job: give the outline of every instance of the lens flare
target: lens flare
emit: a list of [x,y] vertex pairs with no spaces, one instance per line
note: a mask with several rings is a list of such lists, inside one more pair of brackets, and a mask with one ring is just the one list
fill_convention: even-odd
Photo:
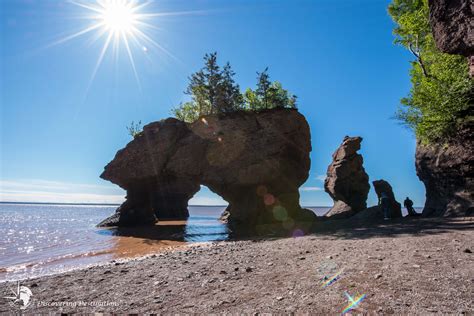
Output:
[[366,294],[361,295],[356,298],[355,299],[346,292],[344,292],[347,298],[349,303],[348,304],[341,313],[341,315],[343,315],[353,309],[359,304],[363,301],[362,300],[366,297]]
[[89,87],[96,76],[97,72],[109,51],[112,51],[113,58],[117,61],[120,51],[124,51],[130,62],[131,67],[138,85],[140,88],[140,81],[136,65],[134,53],[139,52],[146,55],[153,48],[179,62],[179,60],[161,45],[151,38],[148,32],[152,29],[158,30],[159,28],[148,22],[156,18],[164,16],[176,16],[200,13],[200,11],[168,12],[155,13],[146,11],[148,7],[153,1],[151,0],[70,0],[67,2],[82,10],[84,14],[80,16],[88,22],[86,26],[75,33],[71,34],[52,43],[47,46],[52,46],[63,43],[84,35],[95,33],[92,37],[92,41],[96,41],[102,38],[104,42],[100,52],[89,83]]
[[329,286],[339,280],[340,276],[341,275],[343,271],[339,271],[330,277],[326,277],[320,282],[322,282],[321,287],[324,288],[325,288]]

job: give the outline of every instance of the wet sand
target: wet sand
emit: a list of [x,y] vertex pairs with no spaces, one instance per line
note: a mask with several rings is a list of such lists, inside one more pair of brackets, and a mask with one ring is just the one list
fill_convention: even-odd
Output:
[[223,240],[228,237],[226,226],[217,220],[222,212],[223,207],[190,207],[191,215],[187,221],[160,221],[156,226],[141,229],[113,228],[109,229],[97,228],[95,224],[115,211],[114,207],[75,205],[0,204],[0,273],[0,283],[9,280],[19,280],[29,277],[36,277],[69,271],[108,262],[114,259],[135,257],[157,252],[164,251],[190,243],[206,241]]
[[[153,255],[121,262],[115,261],[104,265],[57,275],[26,280],[21,284],[28,286],[33,293],[33,300],[25,312],[36,313],[61,312],[91,312],[221,313],[247,314],[266,313],[340,314],[348,303],[345,291],[354,298],[365,293],[365,297],[353,311],[360,313],[401,314],[447,314],[474,313],[472,300],[474,273],[474,218],[460,219],[402,219],[365,226],[343,221],[320,223],[312,234],[296,238],[264,238],[210,243],[180,247]],[[334,271],[341,272],[339,279],[323,288],[324,277],[333,275]],[[11,282],[0,284],[0,297],[9,295],[9,288],[17,284]],[[13,311],[7,303],[1,302],[0,313]],[[120,247],[127,248],[129,244],[125,241]]]

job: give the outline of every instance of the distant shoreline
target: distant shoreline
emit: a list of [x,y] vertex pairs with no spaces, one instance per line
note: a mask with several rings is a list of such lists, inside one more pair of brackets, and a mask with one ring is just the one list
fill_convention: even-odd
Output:
[[[59,205],[82,206],[119,206],[122,204],[104,203],[69,203],[47,202],[18,202],[0,201],[0,205],[3,204],[29,205]],[[228,205],[188,205],[191,207],[225,207]],[[301,206],[304,208],[330,208],[333,206]],[[422,206],[414,206],[415,209],[420,209],[425,208]]]
[[[0,204],[8,204],[29,205],[70,205],[77,206],[81,205],[88,206],[119,206],[122,204],[104,203],[70,203],[48,202],[18,202],[0,201]],[[197,207],[225,207],[229,205],[190,205],[188,206]],[[332,206],[304,206],[302,207],[309,208],[329,208]]]

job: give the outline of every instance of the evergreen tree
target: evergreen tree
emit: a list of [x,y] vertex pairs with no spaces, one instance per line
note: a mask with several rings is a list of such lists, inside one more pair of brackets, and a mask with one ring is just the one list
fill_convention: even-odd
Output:
[[190,102],[182,103],[171,111],[177,119],[187,122],[193,122],[203,115],[228,113],[244,109],[252,111],[275,108],[296,108],[296,96],[292,95],[282,87],[281,83],[277,82],[271,83],[269,78],[268,67],[262,73],[257,73],[257,87],[255,91],[249,88],[245,91],[244,95],[241,94],[239,85],[235,82],[234,77],[235,74],[228,62],[222,69],[218,64],[217,59],[217,53],[213,53],[204,55],[205,64],[202,69],[193,74],[189,78],[189,84],[185,92],[193,98]]
[[261,107],[265,109],[269,108],[268,95],[271,83],[269,79],[268,68],[268,67],[261,73],[257,72],[257,85],[256,94],[257,98],[261,100],[262,104]]
[[233,78],[235,73],[228,62],[224,67],[221,74],[221,81],[219,85],[218,93],[217,106],[218,113],[225,113],[232,112],[238,110],[242,108],[243,98],[240,92],[240,88],[238,84],[236,84]]

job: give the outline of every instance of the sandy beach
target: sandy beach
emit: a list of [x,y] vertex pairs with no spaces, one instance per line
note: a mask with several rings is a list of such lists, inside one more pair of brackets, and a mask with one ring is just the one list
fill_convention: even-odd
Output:
[[[473,314],[472,301],[474,273],[472,251],[474,247],[474,220],[470,218],[458,219],[404,219],[367,226],[359,225],[348,228],[349,222],[320,223],[311,234],[296,238],[265,238],[207,243],[183,247],[126,261],[113,261],[107,264],[62,274],[26,280],[21,283],[30,288],[33,294],[27,313],[83,312],[172,313],[214,313],[251,314],[274,313],[319,314],[340,314],[349,302],[344,292],[355,298],[365,294],[365,298],[352,311],[357,313],[398,314]],[[2,296],[7,296],[16,283],[11,282],[0,285]],[[324,288],[324,277],[331,277],[334,271],[340,272],[339,278]],[[11,306],[2,300],[0,312],[12,312]]]

